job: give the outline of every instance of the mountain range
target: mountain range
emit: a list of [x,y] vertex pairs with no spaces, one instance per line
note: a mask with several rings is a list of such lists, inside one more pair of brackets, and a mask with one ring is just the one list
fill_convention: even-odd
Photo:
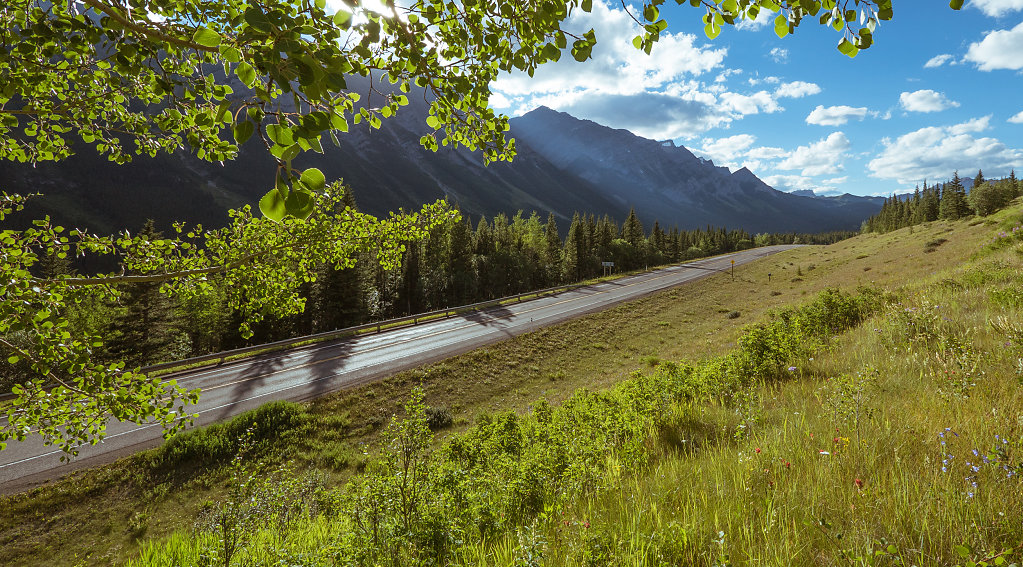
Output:
[[[553,212],[564,229],[576,211],[624,219],[631,207],[648,226],[656,219],[664,227],[694,228],[712,225],[758,232],[813,232],[859,228],[861,221],[878,211],[884,199],[844,195],[840,197],[817,197],[777,192],[746,168],[731,172],[671,142],[658,142],[542,107],[512,120],[509,135],[515,138],[518,154],[511,163],[499,162],[485,167],[479,155],[446,147],[435,153],[420,147],[428,105],[424,97],[411,97],[412,103],[376,130],[357,128],[340,137],[340,148],[325,143],[325,155],[307,153],[295,159],[296,168],[319,167],[329,179],[341,179],[350,186],[361,209],[377,216],[399,208],[411,209],[445,196],[473,218],[520,211]],[[31,166],[0,161],[0,191],[40,194],[22,214],[11,218],[17,225],[46,214],[64,224],[100,233],[137,228],[149,217],[165,228],[176,219],[215,227],[226,222],[225,208],[257,203],[273,180],[274,165],[263,149],[250,142],[235,160],[222,164],[202,162],[184,150],[151,158],[139,157],[127,165],[116,166],[86,147],[65,161]]]

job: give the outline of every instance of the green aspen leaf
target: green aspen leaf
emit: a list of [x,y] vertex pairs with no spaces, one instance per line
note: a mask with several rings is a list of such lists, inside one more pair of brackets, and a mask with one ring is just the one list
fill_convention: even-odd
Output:
[[17,355],[12,355],[7,359],[8,363],[12,364],[16,364],[20,359],[21,358]]
[[321,192],[325,189],[326,181],[324,174],[318,168],[308,168],[301,174],[299,182],[309,190],[315,192]]
[[442,124],[441,120],[435,116],[431,115],[427,117],[426,122],[429,127],[435,129],[439,129]]
[[248,25],[257,30],[263,32],[268,32],[272,30],[273,26],[272,24],[265,14],[258,7],[251,7],[245,11],[244,18]]
[[[955,551],[961,558],[967,558],[972,553],[969,547],[962,545],[957,545],[953,547]],[[962,3],[960,1],[960,6]]]
[[789,34],[789,25],[787,17],[783,15],[780,15],[775,18],[774,30],[776,34],[779,38],[783,38]]
[[560,58],[561,52],[553,43],[549,43],[544,46],[543,52],[544,56],[551,60],[556,61]]
[[713,23],[709,23],[705,25],[704,29],[706,36],[710,39],[715,39],[719,34],[721,30],[721,27],[716,25]]
[[236,47],[225,45],[220,45],[220,52],[223,57],[227,61],[231,63],[239,63],[241,60],[241,53]]
[[949,4],[950,8],[954,10],[960,10],[964,4],[964,0],[951,0]]
[[342,132],[348,132],[348,123],[346,119],[342,116],[338,114],[332,114],[330,120],[332,128]]
[[633,46],[637,49],[641,49],[643,45],[643,40],[642,36],[637,36],[633,38],[632,42]]
[[858,48],[851,42],[847,39],[843,38],[838,45],[838,50],[842,53],[852,58],[856,56],[858,52]]
[[646,5],[643,10],[643,14],[645,19],[650,22],[653,22],[657,20],[659,12],[658,8],[652,5]]
[[253,134],[255,130],[255,126],[251,121],[243,120],[234,126],[233,132],[236,143],[240,145],[245,143]]
[[285,202],[285,209],[287,213],[297,218],[304,219],[308,217],[314,210],[315,199],[311,193],[307,191],[297,190],[291,192]]
[[293,132],[287,126],[280,124],[271,124],[266,127],[267,137],[276,144],[283,146],[290,146],[295,143]]
[[592,0],[582,0],[581,5],[581,9],[586,12],[591,12],[592,8]]
[[339,10],[333,17],[333,23],[340,27],[346,27],[346,24],[351,20],[352,14],[348,12],[343,10]]
[[194,43],[207,47],[216,47],[220,45],[222,40],[221,36],[216,32],[207,28],[199,28],[193,35],[192,39]]
[[765,9],[769,10],[776,13],[780,9],[779,5],[772,0],[760,0],[760,6]]
[[276,222],[280,222],[284,218],[287,213],[286,200],[276,188],[271,190],[260,199],[259,204],[259,208],[264,216]]
[[248,62],[240,62],[235,69],[235,73],[238,77],[240,81],[248,87],[251,88],[256,81],[256,73],[253,67]]

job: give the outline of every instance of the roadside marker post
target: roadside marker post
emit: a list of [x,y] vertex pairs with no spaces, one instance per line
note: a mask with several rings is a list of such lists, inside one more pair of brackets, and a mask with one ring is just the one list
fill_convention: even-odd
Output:
[[734,280],[734,271],[735,259],[731,260],[731,268],[730,273],[731,271],[731,278],[733,282]]

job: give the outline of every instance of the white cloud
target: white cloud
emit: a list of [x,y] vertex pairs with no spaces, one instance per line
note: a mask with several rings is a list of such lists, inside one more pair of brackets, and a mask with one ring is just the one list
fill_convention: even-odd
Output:
[[824,175],[832,175],[842,171],[843,167],[842,161],[846,153],[851,147],[851,143],[844,133],[839,131],[807,146],[799,146],[784,160],[777,165],[777,169],[788,170],[801,170],[801,175],[808,177]]
[[766,147],[763,146],[759,147],[753,148],[746,153],[747,157],[760,160],[765,159],[777,159],[785,156],[787,153],[784,149],[775,147]]
[[1023,0],[973,0],[970,5],[978,8],[987,15],[993,17],[998,17],[1010,12],[1019,10],[1023,10]]
[[775,189],[786,192],[790,192],[798,190],[816,190],[819,186],[819,182],[813,178],[796,175],[771,175],[762,177],[763,181]]
[[769,185],[778,190],[786,192],[790,192],[802,190],[811,190],[818,196],[836,195],[844,192],[839,187],[847,182],[847,177],[836,178],[821,180],[810,177],[798,175],[787,175],[782,174],[778,175],[761,176],[762,180]]
[[748,19],[741,20],[735,27],[739,30],[745,30],[756,31],[763,28],[774,20],[775,14],[769,10],[764,9],[759,12],[756,19],[752,20]]
[[863,120],[869,110],[865,107],[853,107],[844,105],[825,107],[819,104],[806,118],[807,124],[812,124],[826,126],[839,126],[844,124],[853,119]]
[[949,127],[949,132],[954,135],[957,135],[969,133],[978,133],[989,129],[989,125],[992,114],[984,117],[974,119],[958,124]]
[[773,113],[783,110],[769,92],[765,91],[760,91],[750,94],[744,94],[729,92],[722,93],[719,98],[722,108],[728,111],[744,115],[764,113]]
[[1012,168],[1020,169],[1023,164],[1023,150],[1010,148],[996,138],[974,138],[969,132],[977,132],[977,120],[946,127],[927,127],[900,136],[895,141],[883,140],[884,148],[868,165],[872,177],[897,180],[901,184],[908,186],[926,179],[943,179],[949,177],[954,170],[973,171],[979,168],[997,175]]
[[777,47],[770,49],[769,56],[777,63],[782,63],[787,62],[788,57],[789,53],[787,49]]
[[1023,69],[1023,21],[1010,30],[991,31],[979,42],[971,44],[964,59],[976,64],[980,70],[987,71],[1000,69],[1017,70]]
[[747,134],[740,134],[738,135],[716,139],[705,139],[702,148],[694,148],[694,151],[711,159],[718,165],[725,165],[730,167],[734,167],[737,161],[756,140],[754,136]]
[[1007,120],[1008,122],[1016,124],[1023,124],[1023,111],[1021,111]]
[[944,94],[928,89],[924,89],[911,92],[903,92],[900,96],[900,103],[905,110],[913,112],[935,112],[944,110],[948,108],[961,106],[958,102],[947,99]]
[[639,32],[639,28],[624,10],[611,8],[605,1],[597,0],[589,13],[577,10],[564,26],[571,31],[594,29],[598,42],[593,51],[591,60],[579,63],[566,51],[558,62],[551,62],[538,68],[532,78],[524,73],[504,74],[492,86],[507,95],[525,95],[533,93],[559,93],[581,91],[596,91],[606,94],[634,94],[663,87],[686,76],[699,76],[720,66],[727,52],[722,48],[713,49],[697,45],[697,36],[683,33],[663,35],[649,56],[632,45],[632,40]]
[[729,77],[733,75],[739,74],[743,71],[740,69],[724,69],[714,80],[715,83],[722,83],[726,81]]
[[757,75],[748,79],[748,83],[752,86],[756,86],[761,83],[775,84],[779,84],[782,80],[778,77],[774,76],[769,76],[761,78]]
[[924,66],[926,68],[933,68],[940,67],[946,64],[954,61],[954,56],[950,54],[940,54],[933,57],[926,62]]
[[819,94],[822,90],[817,84],[803,81],[787,82],[778,87],[774,94],[778,97],[799,98],[811,95]]
[[656,139],[690,138],[711,128],[724,127],[747,114],[776,112],[782,109],[770,92],[730,93],[729,79],[741,70],[723,67],[727,49],[700,44],[698,36],[684,33],[664,34],[649,56],[634,47],[631,40],[641,31],[624,10],[612,6],[608,0],[596,0],[590,13],[576,11],[565,25],[567,30],[581,32],[593,28],[598,39],[591,60],[579,64],[566,52],[559,61],[546,64],[537,69],[532,79],[525,73],[504,74],[492,85],[494,93],[501,95],[508,106],[493,105],[497,110],[513,115],[522,114],[540,105],[546,106],[616,128],[625,128],[641,136]]

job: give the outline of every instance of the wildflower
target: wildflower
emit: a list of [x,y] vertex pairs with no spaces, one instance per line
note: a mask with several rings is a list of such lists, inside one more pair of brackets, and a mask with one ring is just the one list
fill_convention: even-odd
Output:
[[584,527],[588,529],[590,526],[590,522],[586,521],[584,524]]
[[760,452],[761,454],[761,450],[758,446],[756,449],[755,447],[755,452],[759,454]]
[[854,483],[857,489],[862,489],[863,485],[863,483],[862,479],[858,478],[854,479]]
[[790,366],[788,369],[789,372],[795,372],[797,369],[798,368],[794,366]]
[[827,456],[828,455],[830,455],[830,452],[824,450],[820,450],[819,453],[819,454]]
[[791,463],[787,461],[785,461],[784,465],[787,469],[791,467]]

